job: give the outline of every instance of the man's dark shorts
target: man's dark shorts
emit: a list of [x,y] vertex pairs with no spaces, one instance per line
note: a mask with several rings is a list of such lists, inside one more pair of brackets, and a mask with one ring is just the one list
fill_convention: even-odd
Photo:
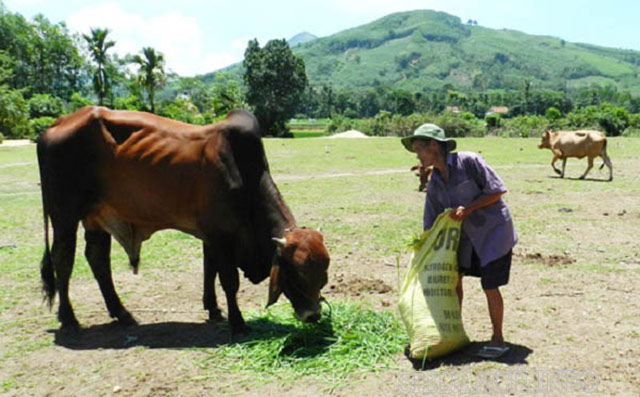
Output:
[[502,257],[490,262],[484,267],[480,267],[480,260],[474,249],[471,256],[471,265],[470,269],[466,269],[459,266],[458,270],[461,275],[479,277],[481,278],[482,289],[487,290],[495,289],[508,283],[512,258],[512,250]]

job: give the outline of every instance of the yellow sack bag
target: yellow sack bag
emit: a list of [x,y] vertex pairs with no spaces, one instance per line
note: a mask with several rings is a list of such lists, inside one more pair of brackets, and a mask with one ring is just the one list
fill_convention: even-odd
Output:
[[413,253],[410,264],[400,289],[399,310],[409,336],[410,346],[410,356],[415,359],[434,358],[448,354],[463,347],[470,342],[463,327],[456,287],[458,279],[457,264],[457,249],[459,244],[461,223],[448,217],[449,210],[445,210],[437,219],[431,229],[424,232],[417,241],[412,244]]

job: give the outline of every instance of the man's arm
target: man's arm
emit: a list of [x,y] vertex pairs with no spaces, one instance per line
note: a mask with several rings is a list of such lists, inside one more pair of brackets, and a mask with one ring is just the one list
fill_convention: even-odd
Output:
[[486,207],[498,201],[502,195],[507,192],[496,193],[498,194],[488,195],[482,195],[465,207],[466,206],[460,206],[451,210],[449,216],[453,219],[459,221],[463,221],[470,215],[477,210],[481,208]]

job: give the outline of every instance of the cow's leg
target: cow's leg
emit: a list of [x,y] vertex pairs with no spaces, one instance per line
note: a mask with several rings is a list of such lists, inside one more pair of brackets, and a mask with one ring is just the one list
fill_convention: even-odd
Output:
[[561,156],[555,155],[554,156],[551,162],[551,165],[554,170],[558,175],[562,175],[562,172],[558,169],[556,168],[555,163],[560,157]]
[[593,157],[588,156],[588,164],[587,168],[583,174],[581,175],[579,179],[585,179],[586,176],[593,166]]
[[217,322],[223,320],[223,317],[221,311],[218,306],[215,291],[215,281],[217,273],[216,264],[214,258],[215,258],[212,246],[203,243],[204,280],[203,291],[203,301],[204,309],[209,312],[209,322]]
[[609,169],[609,181],[611,181],[613,179],[612,174],[612,163],[610,159],[606,153],[606,151],[607,150],[603,149],[600,155],[602,158],[604,162],[604,164],[606,164]]
[[225,293],[228,307],[228,319],[232,334],[238,334],[247,333],[248,331],[237,303],[237,292],[239,288],[239,276],[238,271],[233,261],[233,255],[230,255],[228,245],[216,252],[216,267],[220,276],[221,284]]
[[69,297],[69,286],[73,265],[76,246],[76,237],[78,222],[65,223],[64,225],[57,224],[53,221],[53,229],[54,237],[51,252],[51,258],[55,275],[55,282],[59,297],[59,302],[58,319],[61,324],[61,329],[64,334],[78,334],[80,327],[75,315]]
[[562,170],[560,174],[560,177],[563,178],[565,173],[566,163],[567,159],[568,158],[564,157],[562,159]]
[[125,309],[116,293],[112,277],[110,258],[111,236],[103,230],[96,229],[94,230],[86,230],[85,235],[86,244],[85,255],[93,273],[98,283],[109,313],[112,318],[117,318],[119,322],[125,325],[135,325],[136,321],[129,312]]

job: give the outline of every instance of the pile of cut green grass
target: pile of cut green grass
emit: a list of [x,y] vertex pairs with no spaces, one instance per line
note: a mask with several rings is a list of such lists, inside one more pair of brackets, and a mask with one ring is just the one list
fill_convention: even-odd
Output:
[[407,342],[406,335],[401,325],[392,312],[370,310],[353,303],[337,303],[332,305],[330,311],[326,308],[323,318],[316,324],[303,324],[293,317],[290,305],[286,304],[277,305],[262,314],[249,313],[247,324],[251,329],[251,334],[244,340],[220,347],[213,350],[203,364],[227,371],[256,374],[266,381],[276,378],[284,381],[306,377],[323,380],[328,383],[329,388],[333,389],[344,383],[350,375],[376,371],[382,368],[389,368],[394,362],[395,356],[403,349]]

